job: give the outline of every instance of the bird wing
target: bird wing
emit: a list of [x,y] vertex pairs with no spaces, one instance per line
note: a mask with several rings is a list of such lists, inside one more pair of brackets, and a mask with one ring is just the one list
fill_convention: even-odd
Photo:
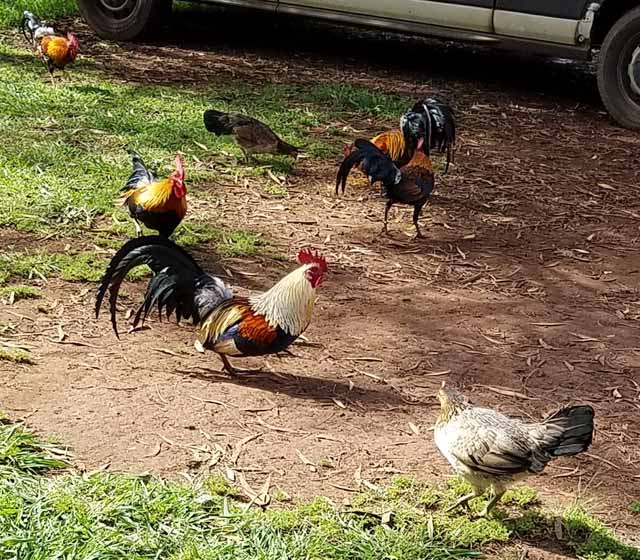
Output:
[[277,329],[270,325],[262,315],[255,314],[252,310],[248,299],[243,297],[234,297],[221,305],[205,319],[199,331],[199,338],[205,347],[212,348],[218,343],[228,337],[238,334],[247,340],[266,345],[274,341],[277,336]]
[[471,408],[462,412],[456,420],[455,432],[457,436],[449,442],[449,450],[457,459],[471,470],[491,475],[511,475],[528,471],[534,461],[535,444],[522,424],[490,409]]
[[124,202],[129,206],[139,206],[150,212],[177,210],[180,205],[177,199],[173,194],[172,182],[168,179],[163,180],[158,181],[131,189],[123,194]]
[[275,146],[280,138],[266,125],[251,118],[251,122],[247,122],[239,125],[235,125],[233,129],[234,134],[241,145],[252,146]]

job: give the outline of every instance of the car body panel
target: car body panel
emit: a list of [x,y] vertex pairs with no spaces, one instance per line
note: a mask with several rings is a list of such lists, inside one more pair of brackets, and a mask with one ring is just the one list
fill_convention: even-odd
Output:
[[387,0],[370,0],[366,2],[358,0],[289,0],[280,2],[279,10],[287,6],[299,6],[321,10],[328,10],[356,15],[394,20],[461,29],[466,31],[481,32],[487,33],[492,31],[492,1],[484,0],[474,0],[467,2],[444,2],[428,0],[398,0],[391,2]]
[[496,0],[495,5],[495,9],[499,11],[503,11],[523,13],[566,19],[580,20],[583,16],[588,6],[594,0]]
[[576,43],[577,32],[579,22],[576,20],[507,11],[496,10],[494,14],[494,25],[496,34],[529,39],[572,45]]

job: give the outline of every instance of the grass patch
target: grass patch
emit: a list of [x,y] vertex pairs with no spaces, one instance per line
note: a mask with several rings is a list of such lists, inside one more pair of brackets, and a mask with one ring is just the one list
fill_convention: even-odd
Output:
[[391,96],[378,91],[373,91],[363,87],[346,84],[325,84],[314,87],[310,94],[310,99],[314,102],[330,107],[331,111],[340,112],[354,112],[399,119],[412,103],[409,99],[396,96]]
[[19,25],[24,10],[29,10],[44,20],[74,15],[78,12],[77,3],[73,0],[3,0],[0,4],[0,28],[15,27]]
[[37,287],[20,284],[16,285],[5,286],[0,288],[0,299],[9,299],[13,301],[17,301],[25,299],[36,299],[41,297],[41,290]]
[[[54,558],[64,551],[68,558],[117,558],[189,560],[421,560],[452,560],[480,557],[484,547],[489,544],[494,558],[501,544],[513,538],[513,530],[500,518],[476,520],[460,515],[425,510],[424,497],[430,491],[440,504],[450,498],[451,487],[433,488],[406,477],[395,479],[388,490],[357,497],[349,507],[339,507],[323,497],[294,507],[261,511],[240,500],[240,491],[220,475],[188,483],[167,482],[150,476],[133,476],[98,472],[84,476],[73,472],[46,473],[64,467],[54,446],[42,443],[19,426],[0,423],[0,558]],[[571,546],[590,560],[635,560],[635,550],[622,544],[600,524],[579,510],[571,510],[565,519],[571,538]],[[597,549],[614,555],[593,557],[591,551]],[[283,501],[289,497],[277,490],[273,498]],[[525,507],[520,513],[538,512]],[[368,505],[356,507],[357,500]],[[381,517],[383,510],[392,514]]]
[[629,507],[630,511],[635,514],[640,514],[640,501],[635,501],[631,503]]
[[31,357],[29,353],[23,350],[19,349],[10,350],[8,349],[0,348],[0,361],[10,362],[18,364],[27,364],[31,365],[35,363],[34,362]]
[[[73,253],[50,253],[43,251],[33,253],[6,253],[0,255],[0,285],[11,279],[19,278],[24,279],[41,279],[46,280],[51,277],[55,277],[72,282],[96,282],[100,280],[105,271],[109,261],[107,256],[88,251]],[[128,278],[133,280],[141,278],[148,274],[148,267],[139,267],[129,273]],[[3,288],[10,291],[12,286]]]

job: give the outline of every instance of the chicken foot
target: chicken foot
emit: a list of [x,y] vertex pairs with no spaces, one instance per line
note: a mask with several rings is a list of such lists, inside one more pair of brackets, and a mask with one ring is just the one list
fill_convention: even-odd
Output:
[[483,509],[478,513],[478,517],[486,517],[491,511],[499,501],[504,493],[505,492],[499,492],[501,493],[494,492],[492,498],[488,501]]
[[444,511],[447,513],[453,511],[460,507],[464,507],[465,509],[469,509],[469,505],[468,502],[472,499],[478,496],[477,492],[473,491],[465,495],[460,498],[451,506]]

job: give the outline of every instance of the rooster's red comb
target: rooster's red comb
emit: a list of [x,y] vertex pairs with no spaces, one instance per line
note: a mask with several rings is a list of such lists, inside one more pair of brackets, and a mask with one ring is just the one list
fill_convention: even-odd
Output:
[[302,265],[307,264],[316,264],[320,267],[323,272],[328,272],[327,264],[325,259],[317,250],[313,251],[310,249],[303,249],[298,252],[297,257],[298,262]]

